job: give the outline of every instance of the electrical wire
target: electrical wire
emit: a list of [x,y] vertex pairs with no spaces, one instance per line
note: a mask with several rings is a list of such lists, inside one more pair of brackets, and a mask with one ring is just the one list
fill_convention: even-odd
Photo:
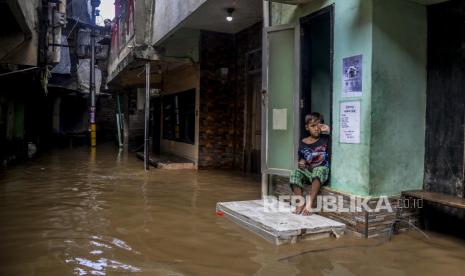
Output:
[[32,68],[28,68],[14,71],[1,74],[0,73],[0,77],[1,77],[13,74],[27,71],[39,68],[37,67],[30,67]]
[[67,36],[66,37],[67,40],[72,33],[74,29],[77,25],[79,23],[77,20],[74,25],[71,29]]

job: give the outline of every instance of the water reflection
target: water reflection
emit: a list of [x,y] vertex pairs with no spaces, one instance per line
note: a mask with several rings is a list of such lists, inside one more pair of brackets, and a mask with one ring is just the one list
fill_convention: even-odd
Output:
[[260,194],[260,183],[229,171],[164,171],[153,169],[148,172],[143,171],[143,163],[133,157],[110,147],[99,147],[93,158],[87,149],[62,150],[0,173],[0,275],[99,275],[136,273],[146,275],[297,275],[301,274],[314,275],[396,275],[445,273],[458,276],[465,268],[465,242],[433,234],[430,240],[415,234],[395,236],[392,242],[376,245],[369,241],[346,237],[339,240],[321,240],[277,247],[221,217],[215,216],[215,202],[222,201],[256,199]]

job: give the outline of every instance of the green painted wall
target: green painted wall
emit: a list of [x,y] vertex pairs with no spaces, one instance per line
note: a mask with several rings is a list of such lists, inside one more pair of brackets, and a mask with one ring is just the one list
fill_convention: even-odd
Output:
[[[371,120],[370,116],[371,104],[372,24],[372,0],[324,0],[319,1],[313,1],[305,5],[300,5],[297,9],[283,5],[278,11],[272,9],[272,24],[281,24],[298,23],[299,18],[307,15],[333,4],[335,4],[334,43],[333,98],[332,154],[331,175],[331,187],[339,191],[362,195],[369,195],[369,189],[370,128]],[[361,54],[364,56],[363,61],[363,98],[350,98],[350,100],[361,100],[362,115],[361,120],[361,145],[339,144],[339,105],[341,101],[348,100],[341,97],[342,76],[342,58]]]
[[392,195],[399,194],[402,190],[415,189],[421,189],[423,184],[424,164],[425,133],[426,97],[426,75],[427,57],[426,50],[427,22],[426,7],[412,2],[401,0],[374,0],[373,11],[373,39],[372,106],[370,187],[370,195]]
[[[273,4],[272,21],[274,25],[297,23],[300,18],[333,4],[335,5],[333,78],[333,118],[332,135],[333,139],[331,173],[331,187],[342,192],[360,195],[394,195],[403,190],[421,188],[423,183],[426,95],[426,7],[404,0],[320,0],[301,5],[297,9],[288,5]],[[361,100],[361,144],[341,144],[339,132],[340,102]],[[342,88],[342,58],[363,54],[363,97],[342,98],[341,94]]]

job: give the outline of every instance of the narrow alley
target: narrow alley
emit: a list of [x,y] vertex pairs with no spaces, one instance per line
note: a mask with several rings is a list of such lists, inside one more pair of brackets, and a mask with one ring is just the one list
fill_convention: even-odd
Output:
[[464,275],[465,264],[465,0],[0,0],[0,276],[7,275],[332,275]]

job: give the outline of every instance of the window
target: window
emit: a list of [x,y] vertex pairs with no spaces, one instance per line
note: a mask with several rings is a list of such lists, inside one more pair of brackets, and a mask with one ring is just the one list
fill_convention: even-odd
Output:
[[174,94],[164,96],[162,100],[163,102],[163,137],[164,139],[193,144],[195,143],[195,89],[191,89],[186,91]]

